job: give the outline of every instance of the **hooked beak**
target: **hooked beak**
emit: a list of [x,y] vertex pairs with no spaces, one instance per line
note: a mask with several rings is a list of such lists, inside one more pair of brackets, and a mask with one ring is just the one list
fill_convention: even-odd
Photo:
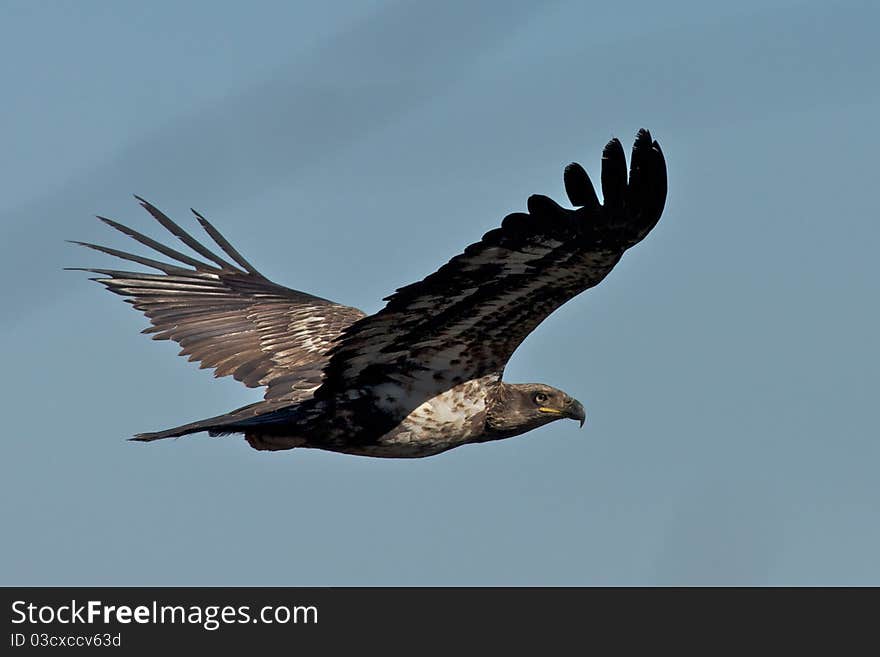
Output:
[[564,412],[565,417],[579,421],[580,427],[583,427],[586,417],[585,409],[581,403],[574,399],[572,399],[566,404]]

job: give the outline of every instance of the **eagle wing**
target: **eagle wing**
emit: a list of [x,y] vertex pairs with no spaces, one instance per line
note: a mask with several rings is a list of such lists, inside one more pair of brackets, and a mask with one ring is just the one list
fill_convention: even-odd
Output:
[[347,327],[331,351],[324,382],[314,395],[326,399],[349,390],[377,390],[385,382],[420,390],[425,399],[468,379],[501,374],[513,351],[547,316],[571,298],[600,282],[613,268],[627,249],[643,239],[659,220],[666,200],[667,185],[665,159],[659,145],[645,129],[639,131],[633,148],[628,178],[624,150],[615,138],[603,150],[601,181],[604,203],[600,204],[588,175],[578,163],[567,166],[564,178],[567,193],[576,210],[562,208],[549,198],[535,195],[528,199],[528,213],[510,214],[500,225],[424,280],[396,290],[382,310]]
[[172,264],[89,243],[74,242],[92,249],[157,270],[162,273],[146,273],[109,269],[73,268],[100,274],[96,280],[113,292],[121,295],[149,318],[152,326],[144,330],[158,340],[174,340],[182,346],[180,354],[200,363],[200,368],[213,368],[217,377],[230,375],[250,387],[266,386],[265,400],[292,403],[310,396],[321,383],[328,349],[344,329],[365,315],[362,311],[279,285],[267,279],[245,260],[205,218],[193,211],[200,224],[234,264],[212,252],[150,203],[136,196],[143,207],[165,228],[206,260],[202,261],[170,248],[110,219],[99,217],[105,223],[176,262]]

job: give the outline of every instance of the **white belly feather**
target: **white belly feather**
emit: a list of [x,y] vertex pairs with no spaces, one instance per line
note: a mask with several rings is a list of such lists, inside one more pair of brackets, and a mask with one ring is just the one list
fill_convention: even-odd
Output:
[[441,451],[472,440],[484,432],[484,416],[486,408],[486,387],[488,383],[496,381],[498,377],[492,376],[465,382],[438,394],[421,403],[426,396],[410,386],[388,383],[377,388],[376,393],[380,393],[377,402],[385,411],[402,414],[403,418],[398,426],[377,440],[376,451],[386,451],[390,449],[396,452],[412,451],[413,455]]

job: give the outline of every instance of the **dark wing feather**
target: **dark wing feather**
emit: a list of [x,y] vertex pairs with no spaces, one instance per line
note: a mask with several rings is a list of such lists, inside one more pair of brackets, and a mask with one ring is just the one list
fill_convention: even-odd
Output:
[[102,276],[95,279],[112,291],[123,296],[150,319],[152,326],[144,331],[157,339],[173,339],[183,347],[180,354],[200,362],[202,368],[214,368],[216,377],[230,375],[250,387],[266,386],[266,399],[294,402],[310,395],[321,382],[327,352],[342,330],[365,315],[361,311],[273,283],[251,266],[205,218],[194,212],[200,224],[235,265],[211,251],[151,204],[137,197],[142,206],[167,230],[209,262],[204,262],[175,250],[114,221],[98,217],[105,223],[176,262],[168,263],[89,243],[76,243],[113,256],[158,270],[160,274],[104,269],[84,269]]
[[555,309],[581,292],[599,283],[617,263],[625,250],[641,240],[659,220],[666,198],[666,166],[660,146],[644,129],[637,134],[628,179],[625,154],[616,138],[604,148],[601,179],[605,204],[600,205],[590,179],[580,165],[572,164],[565,171],[566,192],[579,209],[566,210],[547,197],[533,195],[528,202],[528,213],[509,214],[498,229],[492,230],[426,279],[400,289],[388,298],[386,308],[348,327],[333,349],[319,397],[330,397],[349,389],[369,387],[386,382],[415,381],[426,397],[462,381],[502,373],[509,358],[526,336]]

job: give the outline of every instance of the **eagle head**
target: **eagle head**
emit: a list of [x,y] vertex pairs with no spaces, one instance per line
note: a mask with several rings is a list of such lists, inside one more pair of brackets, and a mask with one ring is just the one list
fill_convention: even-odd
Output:
[[507,436],[517,435],[556,420],[566,418],[578,420],[582,427],[585,421],[585,410],[581,403],[561,390],[542,384],[509,384],[500,382],[487,399],[487,413],[486,418],[487,428],[494,433],[501,433]]

